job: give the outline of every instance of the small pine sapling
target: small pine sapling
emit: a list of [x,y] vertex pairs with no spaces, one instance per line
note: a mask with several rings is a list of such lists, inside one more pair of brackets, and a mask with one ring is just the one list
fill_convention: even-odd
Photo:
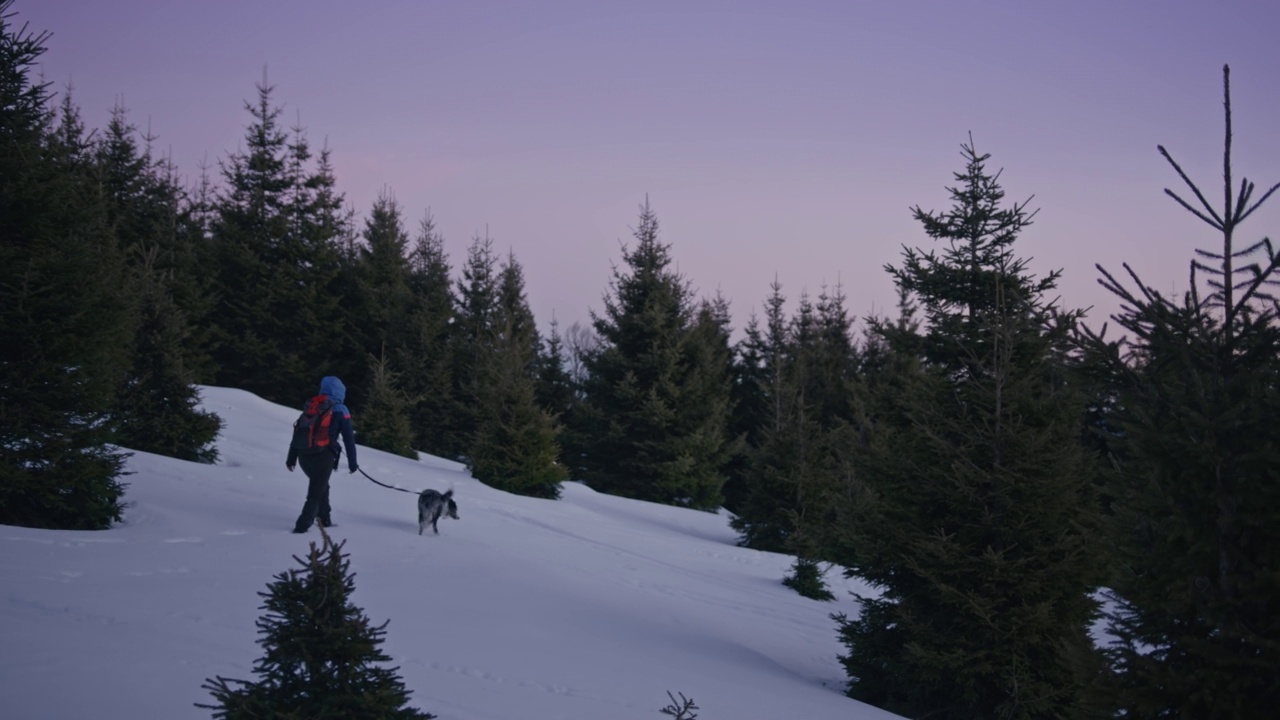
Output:
[[698,708],[692,699],[685,696],[681,693],[677,693],[679,700],[667,690],[668,696],[672,703],[661,709],[662,714],[672,717],[676,720],[697,720],[697,712]]
[[836,597],[826,586],[821,568],[816,560],[805,558],[797,557],[790,574],[783,579],[783,584],[791,588],[804,597],[821,601],[833,601]]
[[410,694],[397,674],[398,668],[384,666],[391,658],[380,650],[387,623],[375,627],[349,599],[355,585],[342,549],[345,542],[334,543],[321,527],[323,542],[319,547],[312,541],[307,559],[293,557],[303,567],[278,574],[263,594],[265,614],[256,622],[264,654],[254,665],[255,682],[217,677],[202,684],[215,698],[217,704],[196,706],[213,710],[214,719],[245,720],[252,718],[308,718],[314,720],[428,720],[437,716],[406,706]]

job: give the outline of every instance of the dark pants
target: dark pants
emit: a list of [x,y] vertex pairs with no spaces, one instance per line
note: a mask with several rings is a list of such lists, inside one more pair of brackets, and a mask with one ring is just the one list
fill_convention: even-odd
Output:
[[318,515],[323,526],[331,525],[331,509],[329,499],[329,480],[334,468],[334,456],[327,451],[312,455],[301,455],[298,459],[299,465],[309,480],[307,497],[302,510],[295,524],[295,531],[303,532],[310,528]]

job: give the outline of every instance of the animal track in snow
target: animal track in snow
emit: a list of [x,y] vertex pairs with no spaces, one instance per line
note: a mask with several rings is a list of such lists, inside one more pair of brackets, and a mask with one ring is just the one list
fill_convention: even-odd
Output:
[[64,541],[58,544],[64,547],[81,547],[93,544],[115,544],[124,543],[125,540],[118,538],[76,538],[78,539]]
[[3,538],[6,541],[26,542],[49,545],[55,544],[53,539],[35,538],[11,536],[7,536]]
[[41,576],[40,579],[66,583],[70,582],[84,576],[84,571],[77,571],[63,570],[58,572],[55,576]]
[[489,671],[474,667],[466,667],[432,662],[428,665],[432,670],[460,675],[471,678],[500,685],[528,688],[538,690],[552,694],[588,698],[594,698],[566,685],[541,683],[525,679],[515,680],[497,675]]

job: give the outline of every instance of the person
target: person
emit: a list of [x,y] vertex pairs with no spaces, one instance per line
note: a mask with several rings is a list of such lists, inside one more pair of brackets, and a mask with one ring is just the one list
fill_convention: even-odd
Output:
[[345,386],[337,376],[326,376],[321,380],[319,392],[333,401],[328,448],[321,452],[312,454],[301,453],[291,444],[286,461],[286,468],[292,473],[296,465],[300,464],[309,481],[306,501],[293,529],[293,533],[305,533],[318,517],[323,527],[333,526],[329,496],[329,480],[332,472],[339,467],[342,452],[337,440],[340,435],[347,452],[347,463],[351,474],[359,471],[352,418],[349,410],[345,405]]

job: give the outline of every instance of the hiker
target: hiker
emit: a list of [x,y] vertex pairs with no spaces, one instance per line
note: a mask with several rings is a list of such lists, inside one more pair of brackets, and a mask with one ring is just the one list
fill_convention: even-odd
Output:
[[353,426],[349,409],[343,403],[345,399],[345,385],[336,376],[326,376],[320,381],[320,394],[309,400],[301,417],[295,422],[294,435],[286,460],[286,468],[292,473],[296,464],[300,464],[309,481],[306,501],[293,529],[293,533],[305,533],[318,517],[323,527],[333,526],[329,498],[329,481],[331,473],[338,468],[341,456],[341,449],[337,440],[340,434],[347,451],[347,463],[351,473],[357,472],[358,468]]

